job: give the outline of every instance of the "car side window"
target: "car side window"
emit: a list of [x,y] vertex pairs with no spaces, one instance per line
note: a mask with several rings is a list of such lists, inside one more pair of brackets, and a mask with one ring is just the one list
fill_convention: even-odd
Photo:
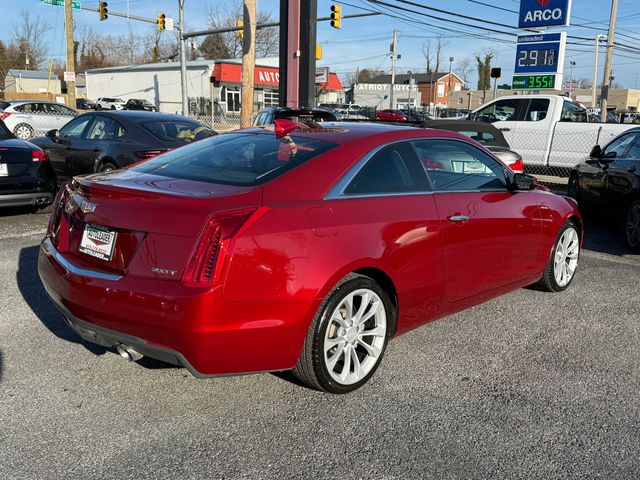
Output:
[[636,137],[636,141],[631,146],[627,152],[626,157],[627,160],[640,160],[640,139]]
[[70,121],[60,130],[59,135],[61,138],[70,139],[78,139],[82,137],[82,134],[85,128],[91,120],[91,117],[87,116],[88,117],[81,117]]
[[560,121],[563,122],[587,122],[587,113],[585,109],[569,101],[564,101]]
[[529,104],[528,110],[525,116],[524,121],[531,122],[537,122],[545,119],[549,110],[550,103],[550,99],[532,99]]
[[73,116],[75,112],[67,107],[62,105],[54,104],[47,104],[47,107],[48,113],[54,114],[56,115]]
[[479,149],[465,142],[450,140],[423,140],[414,142],[414,146],[421,164],[428,176],[434,191],[451,191],[506,190],[507,186],[504,168],[500,163]]
[[637,133],[629,133],[612,141],[604,150],[602,156],[608,158],[622,158],[629,147],[637,138]]
[[117,139],[121,139],[125,137],[126,137],[126,131],[123,126],[117,123],[116,122],[115,138]]
[[385,147],[373,155],[360,170],[345,190],[345,194],[354,195],[388,194],[418,192],[428,190],[428,183],[426,177],[417,164],[414,152],[409,142],[402,142]]
[[86,136],[86,140],[112,140],[115,138],[117,125],[115,121],[105,117],[97,117],[94,122],[91,126]]
[[526,99],[506,99],[496,101],[474,113],[473,118],[475,120],[491,123],[499,121],[517,121],[520,117],[521,112]]

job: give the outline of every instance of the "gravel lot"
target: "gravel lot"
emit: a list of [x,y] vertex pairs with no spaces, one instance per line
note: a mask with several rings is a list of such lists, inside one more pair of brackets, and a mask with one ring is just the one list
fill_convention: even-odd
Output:
[[37,245],[45,230],[47,216],[22,214],[15,211],[0,216],[0,428],[0,479],[274,478],[351,478],[406,479],[411,478],[640,479],[640,257],[627,254],[621,237],[599,222],[589,221],[580,271],[569,291],[554,295],[523,289],[467,311],[429,324],[393,341],[380,369],[368,385],[347,397],[321,394],[296,385],[285,375],[264,374],[197,381],[185,371],[150,360],[129,364],[111,351],[84,343],[63,323],[45,295],[36,272]]

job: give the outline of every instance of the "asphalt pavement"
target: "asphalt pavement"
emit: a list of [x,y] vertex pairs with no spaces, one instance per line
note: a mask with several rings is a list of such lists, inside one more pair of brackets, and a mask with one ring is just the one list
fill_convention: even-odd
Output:
[[44,292],[36,272],[38,244],[44,233],[48,217],[11,211],[0,217],[0,479],[221,479],[415,479],[561,479],[640,479],[640,256],[627,253],[622,237],[601,221],[588,221],[585,247],[575,282],[568,291],[556,295],[523,289],[458,314],[431,323],[392,341],[382,365],[368,385],[346,397],[323,394],[299,386],[285,374],[265,374],[197,380],[182,369],[146,359],[130,364],[112,351],[83,343],[63,322]]

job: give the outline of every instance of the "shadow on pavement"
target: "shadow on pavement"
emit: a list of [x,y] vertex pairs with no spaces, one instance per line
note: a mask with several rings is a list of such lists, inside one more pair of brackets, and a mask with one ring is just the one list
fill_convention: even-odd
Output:
[[615,256],[633,255],[628,246],[622,226],[599,215],[591,212],[583,212],[585,224],[585,233],[584,237],[583,250],[597,252]]
[[[61,314],[49,298],[46,293],[37,271],[37,267],[39,251],[39,246],[26,247],[20,251],[17,278],[17,285],[25,301],[43,324],[55,335],[59,338],[74,343],[81,344],[88,350],[96,355],[102,355],[109,351],[117,355],[116,348],[108,348],[85,341],[73,331],[64,320]],[[136,362],[147,369],[156,369],[179,368],[176,366],[146,357]]]
[[59,338],[70,342],[80,344],[96,355],[103,355],[108,349],[100,346],[84,342],[66,323],[60,313],[47,295],[38,274],[37,269],[39,246],[33,246],[20,250],[17,275],[17,285],[26,302],[41,322],[55,335]]

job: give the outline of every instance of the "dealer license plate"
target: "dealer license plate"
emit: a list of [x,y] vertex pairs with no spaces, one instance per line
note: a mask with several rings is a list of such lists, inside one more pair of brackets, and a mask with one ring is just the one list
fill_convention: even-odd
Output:
[[112,257],[116,239],[117,233],[118,232],[112,231],[105,227],[97,225],[86,224],[84,229],[79,249],[83,253],[106,261],[110,261]]
[[7,164],[3,163],[0,163],[0,176],[8,176],[8,168]]

